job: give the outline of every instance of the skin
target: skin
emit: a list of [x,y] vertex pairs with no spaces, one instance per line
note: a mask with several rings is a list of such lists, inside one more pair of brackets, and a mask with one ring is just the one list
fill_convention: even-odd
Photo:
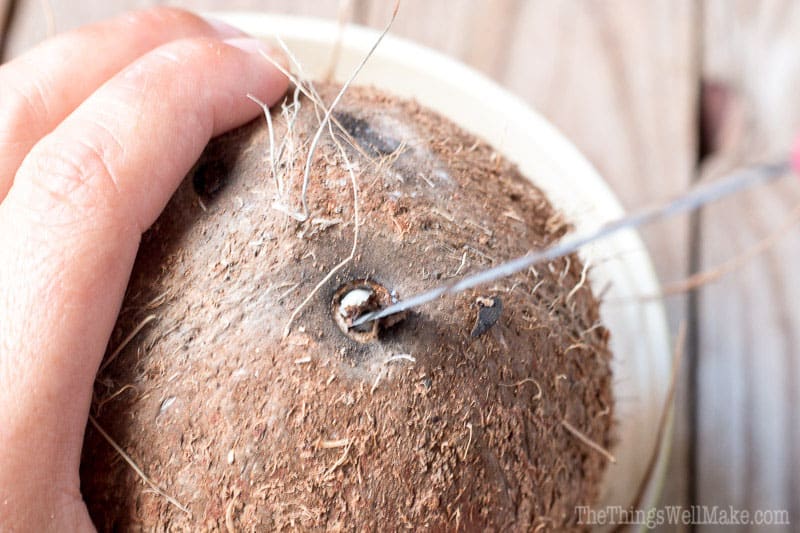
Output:
[[245,96],[249,93],[271,104],[285,92],[288,81],[257,52],[266,46],[232,29],[179,10],[162,8],[129,14],[52,38],[15,60],[0,67],[0,530],[25,531],[94,531],[81,495],[78,468],[95,376],[111,335],[142,234],[153,223],[210,138],[256,117],[261,110]]

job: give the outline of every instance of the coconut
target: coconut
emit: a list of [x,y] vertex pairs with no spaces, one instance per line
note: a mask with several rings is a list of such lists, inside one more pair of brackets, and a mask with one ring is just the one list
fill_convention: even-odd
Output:
[[[404,528],[515,530],[580,528],[575,508],[596,502],[612,439],[613,413],[608,332],[600,323],[598,305],[577,254],[407,312],[353,327],[358,317],[441,283],[552,243],[569,231],[569,224],[540,191],[494,148],[422,106],[367,87],[348,90],[314,144],[325,109],[292,90],[270,115],[213,140],[154,226],[145,234],[105,363],[99,376],[81,465],[82,492],[99,529],[273,530],[282,528],[372,530]],[[339,87],[317,84],[322,101],[331,102]]]

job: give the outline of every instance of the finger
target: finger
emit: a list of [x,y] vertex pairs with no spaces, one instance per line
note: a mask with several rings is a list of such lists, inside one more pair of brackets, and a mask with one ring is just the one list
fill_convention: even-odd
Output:
[[[221,42],[195,39],[170,43],[147,54],[115,76],[34,147],[23,163],[4,203],[0,205],[0,288],[0,383],[11,384],[0,392],[0,406],[14,405],[14,411],[0,429],[0,463],[25,442],[25,453],[12,459],[16,469],[6,469],[0,464],[0,488],[8,471],[11,477],[26,467],[45,472],[41,460],[62,474],[62,479],[75,479],[94,376],[105,349],[128,281],[142,231],[151,225],[212,136],[255,117],[261,109],[245,97],[248,92],[271,104],[285,91],[288,81],[254,50],[255,40]],[[39,479],[37,487],[54,481]]]
[[12,178],[23,158],[35,143],[56,126],[98,87],[116,73],[149,50],[173,40],[195,36],[215,36],[226,38],[238,36],[241,32],[229,26],[207,21],[189,12],[170,8],[159,8],[127,14],[112,20],[91,25],[53,38],[0,68],[0,202],[4,197],[11,183]]

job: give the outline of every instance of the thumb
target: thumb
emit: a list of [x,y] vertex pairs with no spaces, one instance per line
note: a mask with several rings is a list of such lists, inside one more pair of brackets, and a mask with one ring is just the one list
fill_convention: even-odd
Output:
[[[78,466],[94,379],[121,304],[142,232],[152,224],[211,137],[254,118],[261,110],[244,95],[251,93],[272,104],[286,89],[287,80],[259,54],[264,45],[249,38],[222,42],[204,37],[171,42],[153,50],[110,79],[34,147],[23,162],[0,210],[0,358],[0,500],[6,509],[25,509],[34,504],[55,507],[64,494],[79,498]],[[44,510],[42,520],[56,512]]]

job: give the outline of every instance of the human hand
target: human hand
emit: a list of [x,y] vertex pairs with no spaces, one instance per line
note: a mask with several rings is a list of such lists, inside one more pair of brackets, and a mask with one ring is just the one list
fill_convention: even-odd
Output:
[[210,138],[254,118],[261,110],[244,96],[250,93],[271,104],[286,90],[287,80],[257,52],[264,46],[231,28],[176,9],[158,9],[131,14],[56,37],[0,68],[0,530],[89,530],[93,528],[80,494],[78,469],[95,374],[105,351],[125,290],[142,233],[153,223]]

